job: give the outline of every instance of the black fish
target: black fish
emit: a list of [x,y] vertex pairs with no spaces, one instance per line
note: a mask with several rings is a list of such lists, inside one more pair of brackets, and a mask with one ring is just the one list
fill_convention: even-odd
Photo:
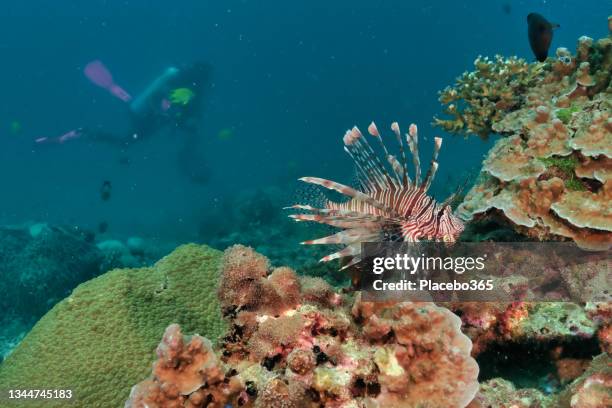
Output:
[[110,181],[104,181],[101,187],[100,192],[100,196],[103,201],[105,201],[109,200],[111,196],[112,186]]
[[553,32],[552,30],[560,25],[551,23],[538,13],[531,13],[527,16],[528,28],[528,35],[531,48],[537,60],[541,62],[545,61],[548,55],[548,51],[552,42]]

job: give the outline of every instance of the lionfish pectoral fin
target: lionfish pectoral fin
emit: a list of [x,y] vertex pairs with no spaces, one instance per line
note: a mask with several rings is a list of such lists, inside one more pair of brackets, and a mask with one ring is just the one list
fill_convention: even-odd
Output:
[[319,262],[328,262],[332,260],[360,254],[360,245],[353,244],[346,247],[341,250],[321,258]]
[[326,237],[321,238],[302,242],[302,244],[309,245],[332,244],[350,244],[363,242],[369,238],[376,237],[370,230],[363,228],[355,228],[351,229],[344,230]]
[[387,212],[391,214],[395,214],[395,211],[366,194],[359,191],[351,187],[326,179],[314,177],[303,177],[298,180],[308,183],[321,186],[357,200],[362,201],[376,208]]
[[355,256],[352,260],[345,265],[340,268],[341,271],[346,269],[358,263],[362,260],[360,256]]

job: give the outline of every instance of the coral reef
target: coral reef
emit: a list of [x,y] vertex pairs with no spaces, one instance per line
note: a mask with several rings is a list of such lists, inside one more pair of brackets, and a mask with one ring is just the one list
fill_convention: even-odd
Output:
[[[472,404],[471,408],[484,407],[548,407],[553,408],[570,407],[567,395],[573,395],[577,392],[569,387],[575,379],[581,376],[590,363],[594,368],[589,372],[600,375],[605,371],[601,361],[607,361],[612,364],[609,357],[610,345],[609,331],[611,322],[610,302],[579,304],[565,302],[550,302],[478,303],[449,303],[450,308],[461,317],[463,324],[462,331],[472,339],[474,345],[472,354],[480,364],[482,381],[480,393]],[[599,353],[605,353],[598,357],[591,363],[591,358]],[[608,392],[612,392],[612,387],[608,387]]]
[[0,316],[0,357],[5,357],[19,342],[36,321],[62,299],[69,295],[76,286],[111,269],[123,267],[138,267],[152,264],[163,255],[156,246],[137,238],[129,238],[125,244],[117,240],[109,240],[95,243],[95,233],[76,226],[60,226],[43,223],[28,223],[23,225],[9,226],[0,226],[0,277],[0,308],[3,312]]
[[510,382],[502,379],[496,378],[481,384],[479,392],[473,401],[468,406],[468,408],[549,408],[557,407],[552,397],[546,395],[540,391],[533,389],[518,389]]
[[96,245],[102,253],[104,257],[101,267],[102,271],[106,271],[118,268],[132,268],[148,266],[152,265],[159,259],[176,247],[177,243],[165,243],[155,242],[149,239],[144,239],[140,237],[132,236],[123,241],[117,238],[99,241]]
[[465,407],[478,391],[478,367],[470,356],[471,342],[460,330],[460,320],[448,310],[429,303],[374,303],[362,301],[359,293],[352,297],[335,293],[325,282],[317,278],[300,278],[289,268],[278,268],[271,271],[266,258],[243,246],[234,246],[225,251],[219,297],[232,327],[215,355],[202,337],[183,338],[177,326],[170,326],[158,348],[158,358],[151,377],[133,388],[126,407],[223,407],[227,405],[264,408],[323,407]]
[[610,319],[600,320],[585,307],[569,302],[538,302],[534,303],[520,302],[509,303],[497,302],[465,302],[449,305],[450,309],[460,315],[463,323],[463,331],[470,337],[474,344],[473,354],[478,355],[493,345],[502,344],[540,344],[544,345],[553,344],[567,344],[577,340],[583,341],[596,338],[599,330],[603,330]]
[[492,379],[482,383],[479,391],[473,401],[469,404],[467,408],[606,408],[612,406],[612,360],[608,354],[602,354],[595,357],[587,367],[582,367],[576,377],[562,392],[555,394],[546,393],[533,388],[516,388],[511,382],[498,378]]
[[[114,270],[78,286],[71,295],[59,303],[39,321],[21,343],[0,366],[0,383],[2,387],[25,389],[39,388],[72,389],[75,397],[69,404],[76,407],[117,407],[122,405],[127,397],[131,385],[147,375],[159,338],[170,323],[178,323],[187,330],[204,334],[217,340],[225,328],[215,294],[218,268],[222,252],[193,244],[180,247],[150,268]],[[65,407],[65,401],[44,401],[45,407]],[[40,402],[20,402],[23,407],[40,407]]]
[[0,362],[8,356],[38,319],[80,283],[96,276],[103,272],[103,255],[93,243],[93,236],[78,228],[65,228],[44,223],[30,223],[24,225],[0,227],[0,311]]
[[107,270],[124,267],[136,267],[141,266],[136,258],[125,244],[119,240],[115,239],[107,239],[96,244],[98,248],[104,255],[103,267]]
[[524,59],[515,57],[505,58],[497,54],[493,60],[480,56],[474,61],[475,71],[463,73],[458,79],[454,87],[446,87],[440,94],[439,99],[442,104],[447,105],[444,112],[452,118],[446,119],[434,118],[434,124],[451,133],[474,134],[486,139],[492,131],[492,124],[502,119],[505,115],[521,106],[525,103],[525,91],[536,84],[543,74],[541,64],[529,64]]
[[[557,50],[558,58],[541,63],[527,64],[523,61],[498,57],[495,61],[477,60],[476,71],[464,74],[453,88],[447,88],[441,95],[442,103],[451,103],[448,109],[455,117],[450,121],[437,120],[436,124],[453,133],[473,133],[486,136],[493,132],[506,136],[497,142],[484,161],[481,176],[457,210],[464,221],[494,217],[501,224],[509,224],[518,232],[537,240],[573,240],[582,248],[589,250],[606,250],[612,246],[612,209],[609,204],[612,199],[612,110],[610,80],[612,73],[612,36],[595,41],[587,37],[580,38],[575,56],[564,49]],[[467,106],[462,110],[456,106],[461,101]]]
[[13,313],[8,312],[3,314],[0,320],[0,364],[12,351],[21,341],[34,324],[36,322],[31,319],[25,319],[20,316]]
[[560,395],[558,402],[558,406],[568,406],[572,408],[593,408],[608,407],[612,406],[612,360],[608,354],[603,354],[594,358],[592,362],[585,372],[568,386],[566,390]]
[[37,319],[50,309],[56,302],[68,295],[76,285],[101,273],[100,267],[102,255],[95,245],[80,235],[78,230],[70,230],[44,224],[34,224],[18,227],[0,227],[0,269],[2,277],[0,281],[0,309],[6,312]]

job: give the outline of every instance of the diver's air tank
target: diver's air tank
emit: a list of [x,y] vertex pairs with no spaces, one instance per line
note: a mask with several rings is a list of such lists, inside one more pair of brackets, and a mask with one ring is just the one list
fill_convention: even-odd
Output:
[[147,88],[130,103],[130,109],[135,115],[140,116],[146,115],[148,110],[153,106],[150,99],[157,93],[161,91],[165,87],[169,81],[177,76],[179,72],[179,69],[174,67],[170,67],[165,70],[163,74],[155,79]]

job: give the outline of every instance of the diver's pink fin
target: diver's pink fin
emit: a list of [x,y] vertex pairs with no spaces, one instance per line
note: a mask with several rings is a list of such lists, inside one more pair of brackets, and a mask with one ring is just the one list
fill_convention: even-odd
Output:
[[100,60],[94,60],[87,64],[84,70],[85,76],[94,84],[106,90],[119,99],[125,102],[129,102],[132,98],[126,91],[114,82],[112,75],[105,65]]

